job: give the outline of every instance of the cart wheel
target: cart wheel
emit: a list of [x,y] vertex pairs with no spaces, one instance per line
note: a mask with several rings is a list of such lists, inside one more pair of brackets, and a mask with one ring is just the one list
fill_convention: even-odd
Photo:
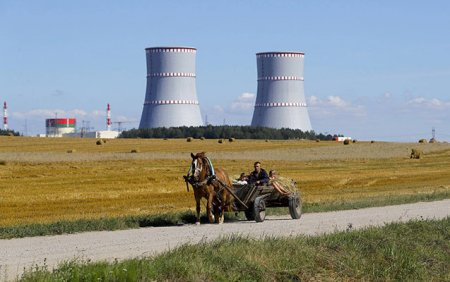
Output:
[[299,219],[301,216],[301,212],[302,206],[300,196],[301,195],[295,194],[290,197],[289,198],[289,211],[292,218],[293,219]]
[[249,207],[249,209],[244,211],[246,219],[251,221],[255,220],[254,211],[253,212],[253,207]]
[[263,222],[265,219],[265,211],[266,207],[264,197],[257,197],[255,200],[253,209],[255,217],[255,221],[258,222]]

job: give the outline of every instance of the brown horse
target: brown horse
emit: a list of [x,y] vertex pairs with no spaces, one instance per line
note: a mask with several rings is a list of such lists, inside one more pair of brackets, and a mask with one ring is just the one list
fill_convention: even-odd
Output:
[[231,197],[228,191],[224,188],[224,184],[231,188],[231,184],[227,172],[221,168],[215,169],[210,161],[206,156],[205,152],[195,154],[191,153],[192,161],[190,169],[187,176],[184,177],[186,182],[191,184],[194,190],[194,194],[196,202],[196,209],[197,215],[196,224],[200,224],[200,202],[202,198],[206,198],[207,202],[206,208],[209,221],[211,223],[215,222],[221,224],[224,220],[224,211],[230,209]]

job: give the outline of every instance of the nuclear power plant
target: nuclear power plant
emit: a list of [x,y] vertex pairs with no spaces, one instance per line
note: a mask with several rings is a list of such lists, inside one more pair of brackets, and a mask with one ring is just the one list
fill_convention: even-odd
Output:
[[196,91],[196,63],[195,58],[197,49],[188,47],[155,47],[151,48],[146,48],[147,76],[147,82],[145,99],[139,128],[175,127],[184,126],[199,126],[203,125],[198,101]]
[[305,99],[304,90],[303,65],[304,53],[298,52],[263,52],[256,54],[257,60],[257,71],[258,77],[257,96],[251,125],[273,128],[282,128],[299,129],[303,131],[308,131],[312,130]]

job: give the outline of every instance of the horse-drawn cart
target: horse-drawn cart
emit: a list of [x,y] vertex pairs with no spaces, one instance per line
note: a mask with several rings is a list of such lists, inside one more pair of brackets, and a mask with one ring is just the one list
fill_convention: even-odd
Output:
[[[290,192],[286,195],[283,195],[276,191],[273,186],[267,185],[257,186],[253,184],[246,184],[244,185],[234,184],[230,190],[234,198],[233,211],[243,211],[248,220],[254,220],[257,222],[261,222],[265,220],[265,212],[268,207],[288,207],[290,214],[293,219],[299,219],[301,216],[301,200],[299,192]],[[297,191],[295,184],[292,184],[294,188],[290,190]]]

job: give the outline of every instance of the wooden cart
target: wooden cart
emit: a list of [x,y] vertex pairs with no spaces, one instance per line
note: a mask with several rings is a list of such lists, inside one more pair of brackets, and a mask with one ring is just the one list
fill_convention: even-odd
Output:
[[[253,184],[239,185],[235,184],[230,188],[226,186],[235,199],[233,207],[233,210],[238,212],[243,211],[248,220],[254,220],[257,222],[264,222],[266,214],[265,212],[267,207],[289,207],[289,211],[292,219],[299,219],[301,216],[301,208],[302,206],[300,194],[297,192],[292,192],[287,195],[282,195],[279,193],[270,185],[257,186]],[[298,191],[295,186],[295,184],[291,184],[295,187],[294,191]]]

